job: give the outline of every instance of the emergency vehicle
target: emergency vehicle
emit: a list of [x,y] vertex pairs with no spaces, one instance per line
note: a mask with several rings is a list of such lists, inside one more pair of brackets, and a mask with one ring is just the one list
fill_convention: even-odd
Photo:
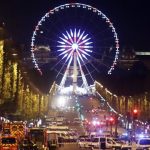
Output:
[[18,142],[16,137],[11,135],[2,135],[0,138],[0,150],[7,150],[5,149],[12,150],[19,150],[19,147]]
[[4,122],[2,126],[2,135],[11,135],[17,138],[18,141],[22,140],[22,138],[23,140],[26,134],[26,124],[24,122],[20,121],[15,121],[13,122]]
[[31,141],[35,142],[39,149],[40,147],[40,149],[44,148],[44,144],[46,139],[45,137],[46,131],[45,133],[45,128],[34,127],[32,128],[28,128],[28,136]]
[[29,128],[28,131],[28,136],[30,140],[35,141],[35,142],[39,148],[45,148],[47,149],[51,147],[57,147],[58,145],[58,138],[60,137],[64,137],[62,136],[69,133],[69,129],[68,126],[50,126],[46,128],[37,128],[39,127],[35,128],[36,127],[32,128]]

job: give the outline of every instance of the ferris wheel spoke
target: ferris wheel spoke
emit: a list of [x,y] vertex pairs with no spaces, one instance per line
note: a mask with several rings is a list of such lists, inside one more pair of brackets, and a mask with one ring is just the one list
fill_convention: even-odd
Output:
[[72,29],[70,29],[70,33],[72,38],[73,38],[73,33]]
[[73,40],[71,36],[68,32],[67,30],[66,32],[69,40],[73,43]]
[[72,43],[68,41],[68,38],[67,40],[61,37],[59,37],[60,39],[64,41],[64,42],[70,44],[68,45],[72,45]]
[[85,75],[82,68],[78,55],[77,57],[77,61],[79,65],[80,70],[82,79],[83,80],[83,84],[86,89],[88,89],[88,85],[87,81],[85,77]]
[[76,44],[76,39],[77,35],[76,30],[75,28],[74,35],[74,41]]
[[77,41],[77,43],[79,43],[83,36],[85,32],[84,30],[81,35],[79,37]]
[[65,63],[66,62],[67,62],[70,57],[71,59],[72,53],[73,55],[73,50],[72,50],[66,59]]
[[[65,48],[61,48],[61,49],[56,50],[59,51],[62,52],[60,51],[65,51]],[[57,53],[57,52],[56,51],[56,53]]]
[[84,61],[81,55],[77,49],[77,53],[82,62],[84,62]]
[[[67,41],[68,39],[68,37],[64,34],[62,34]],[[59,36],[59,38],[60,38],[60,37]],[[62,37],[62,39],[63,39],[63,38]]]
[[80,45],[85,43],[91,39],[92,38],[87,38],[89,39],[86,39],[78,44],[80,47]]
[[97,68],[97,66],[96,68],[92,62],[89,62],[90,65],[99,73],[100,72]]
[[93,51],[89,49],[85,48],[84,50],[87,52],[88,52],[92,53]]
[[80,28],[77,34],[77,37],[81,36],[80,35]]
[[85,40],[88,35],[87,33],[86,35],[82,37],[82,40]]
[[90,54],[89,54],[85,51],[79,48],[79,50],[80,52],[86,54],[84,55],[90,56]]
[[69,54],[72,49],[72,47],[68,49],[66,49],[58,55],[60,56],[67,53],[68,56],[68,52]]
[[[95,71],[96,70],[93,70],[89,73],[93,74]],[[85,77],[90,75],[87,73],[86,72]]]
[[64,59],[60,59],[52,68],[51,66],[51,70],[55,70],[53,69],[57,67],[56,66],[60,63],[62,63],[60,62]]
[[[72,57],[67,65],[67,67],[65,73],[66,75],[67,73],[69,68],[72,60]],[[56,78],[57,78],[66,64],[65,62],[60,69],[60,70],[57,75]]]
[[65,67],[66,63],[64,63],[57,74],[56,77],[57,78],[61,72],[64,67]]
[[63,87],[65,83],[65,81],[67,77],[69,70],[70,65],[72,61],[72,60],[71,58],[67,65],[65,72],[60,84],[60,87]]
[[87,45],[83,45],[85,46],[80,45],[79,48],[89,49],[93,48],[93,46]]
[[91,78],[94,83],[94,80],[87,66],[85,65],[87,64],[84,65]]
[[[93,70],[98,72],[100,71],[97,65],[100,65],[106,67],[108,71],[107,73],[110,74],[114,67],[118,58],[119,50],[119,40],[117,35],[116,30],[111,22],[108,17],[99,10],[89,5],[77,3],[64,4],[54,8],[44,15],[38,23],[33,33],[31,40],[31,55],[36,68],[40,71],[40,59],[43,59],[43,55],[45,60],[56,58],[58,60],[55,64],[51,69],[59,70],[57,76],[64,75],[62,80],[61,85],[64,85],[68,75],[69,75],[69,69],[73,69],[75,75],[77,76],[76,70],[81,67],[80,72],[82,69],[82,80],[84,80],[84,85],[86,85],[85,76],[87,73],[93,81],[92,74]],[[48,51],[46,51],[46,48],[38,48],[39,46],[49,47]],[[78,78],[76,77],[73,79],[74,81]],[[35,51],[36,46],[37,46],[37,51]],[[64,69],[67,65],[66,70]],[[83,27],[82,29],[79,27]]]
[[82,54],[82,57],[86,59],[87,61],[88,59],[82,52],[81,56]]
[[86,46],[92,44],[94,42],[86,42],[85,44]]

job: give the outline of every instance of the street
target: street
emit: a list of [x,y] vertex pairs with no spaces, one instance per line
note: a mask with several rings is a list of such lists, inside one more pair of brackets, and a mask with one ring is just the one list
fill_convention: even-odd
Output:
[[67,143],[65,144],[64,145],[64,146],[58,148],[58,150],[79,150],[80,149],[77,144],[78,143]]

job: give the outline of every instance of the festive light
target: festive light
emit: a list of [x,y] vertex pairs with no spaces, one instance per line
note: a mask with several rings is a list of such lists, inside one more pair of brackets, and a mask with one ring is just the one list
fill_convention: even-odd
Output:
[[[87,8],[87,12],[90,11],[98,16],[98,19],[100,19],[111,29],[110,32],[112,32],[113,42],[112,44],[113,46],[114,55],[112,59],[112,63],[108,66],[108,74],[111,74],[114,69],[115,64],[116,66],[116,61],[118,60],[119,50],[119,42],[118,35],[116,32],[116,30],[109,18],[99,10],[89,5],[78,3],[68,3],[70,4],[66,4],[58,6],[46,13],[40,20],[35,27],[35,29],[31,38],[31,53],[32,59],[36,59],[36,55],[34,55],[35,49],[37,45],[36,46],[37,42],[39,45],[39,41],[38,36],[40,36],[44,34],[43,28],[42,28],[45,23],[44,23],[48,18],[51,19],[50,15],[51,16],[55,16],[55,13],[62,12],[63,12],[65,8],[67,10],[72,9],[81,11],[82,9],[86,10]],[[84,31],[81,32],[80,30],[77,31],[76,29],[72,30],[70,28],[70,31],[66,31],[66,34],[62,34],[64,35],[59,39],[62,40],[58,43],[60,44],[59,51],[62,53],[59,55],[63,55],[63,60],[65,57],[67,62],[72,56],[71,50],[72,51],[77,51],[78,57],[79,60],[80,58],[80,61],[84,62],[84,60],[88,60],[88,56],[90,56],[92,46],[91,45],[90,38],[88,38],[88,35],[84,33]],[[35,61],[33,61],[35,68],[41,72],[42,75],[42,73],[40,67],[37,60]]]
[[58,37],[60,38],[60,41],[56,41],[60,44],[56,47],[61,48],[56,51],[62,52],[58,55],[61,56],[62,54],[62,59],[66,58],[66,62],[67,61],[72,58],[73,53],[76,52],[78,59],[78,60],[82,60],[80,61],[84,62],[84,59],[88,59],[89,56],[92,51],[93,46],[91,46],[92,42],[89,40],[92,39],[88,37],[88,34],[85,35],[85,31],[80,32],[82,31],[79,28],[78,32],[75,28],[74,30],[70,29],[70,32],[66,31],[66,34],[62,34],[62,37]]

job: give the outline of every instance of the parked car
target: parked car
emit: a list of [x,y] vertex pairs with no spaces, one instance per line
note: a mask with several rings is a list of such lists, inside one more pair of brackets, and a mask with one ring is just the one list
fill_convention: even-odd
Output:
[[114,138],[108,137],[95,137],[94,139],[93,137],[91,144],[89,146],[93,149],[110,149],[115,148],[113,149],[118,150],[119,149],[120,150],[122,146],[122,144],[120,143],[115,142],[113,139]]
[[81,124],[81,122],[80,118],[74,118],[73,124]]
[[138,140],[136,144],[136,150],[146,150],[150,149],[150,138],[142,138]]
[[78,140],[78,144],[79,148],[89,148],[90,142],[91,144],[91,139],[89,138],[81,138]]
[[131,150],[132,149],[132,145],[129,143],[124,141],[117,138],[113,138],[113,139],[116,143],[120,143],[121,145],[121,149],[124,150]]

